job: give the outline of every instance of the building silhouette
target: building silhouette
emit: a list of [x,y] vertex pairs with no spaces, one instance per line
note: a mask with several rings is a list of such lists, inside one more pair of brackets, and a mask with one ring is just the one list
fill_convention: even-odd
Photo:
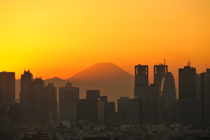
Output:
[[202,126],[207,127],[205,126],[209,126],[207,124],[206,113],[209,111],[205,109],[208,108],[208,102],[210,102],[207,97],[208,97],[208,94],[210,94],[208,91],[208,85],[209,85],[208,81],[208,77],[210,73],[210,69],[206,69],[206,72],[201,73],[200,76],[200,94],[198,94],[198,96],[200,103],[200,108],[201,118]]
[[79,88],[77,87],[72,87],[72,84],[68,82],[69,83],[66,83],[65,87],[60,87],[59,90],[59,120],[62,121],[69,121],[72,125],[76,124],[77,114],[77,107],[79,100]]
[[15,74],[14,72],[10,72],[2,71],[4,72],[0,72],[0,103],[11,103],[15,102]]
[[43,93],[43,101],[44,99],[43,105],[44,111],[43,109],[44,116],[44,120],[47,122],[49,122],[49,113],[51,112],[55,114],[57,113],[57,89],[58,88],[54,87],[53,83],[50,84],[49,82],[48,85],[44,88]]
[[80,99],[79,102],[79,117],[80,115],[79,119],[82,120],[86,120],[90,123],[101,124],[103,124],[105,119],[104,116],[105,116],[104,113],[105,112],[104,109],[104,102],[99,98],[93,99],[94,98],[90,99]]
[[204,122],[208,125],[206,126],[210,126],[210,108],[209,110],[210,104],[210,73],[208,73],[204,75]]
[[150,85],[152,86],[144,87],[139,87],[137,88],[138,92],[136,95],[137,99],[140,99],[142,103],[142,112],[140,113],[142,116],[142,122],[145,123],[151,123],[156,124],[161,122],[161,99],[160,88],[155,86],[156,85]]
[[199,100],[196,95],[197,94],[196,85],[196,69],[192,67],[191,66],[190,62],[188,62],[187,66],[184,66],[184,68],[180,68],[179,71],[179,99],[177,102],[177,121],[178,123],[182,123],[184,125],[190,125],[199,126],[200,122],[200,115],[199,110],[200,112],[199,104]]
[[192,99],[196,99],[196,69],[190,66],[189,61],[187,66],[184,66],[184,68],[180,68],[179,71],[179,99],[183,99],[185,98],[190,99],[188,98]]
[[167,72],[168,72],[168,66],[164,64],[165,65],[161,64],[159,65],[154,65],[154,84],[159,87],[161,86],[162,80]]
[[130,123],[142,123],[143,119],[142,112],[142,106],[143,108],[141,100],[137,99],[129,99],[129,97],[120,97],[122,98],[118,99],[118,112],[121,113],[125,113],[127,117],[127,121]]
[[128,115],[129,109],[129,101],[130,101],[129,97],[119,97],[121,98],[117,100],[118,108],[118,112],[126,112],[127,116]]
[[148,65],[141,65],[139,64],[135,66],[135,87],[146,86],[148,86],[149,82],[148,84]]
[[45,86],[45,82],[41,79],[43,78],[37,78],[33,81],[32,82],[32,122],[45,122],[44,117],[45,119],[44,114],[44,109],[43,105],[45,101],[44,100],[43,92],[44,92],[43,90]]
[[[140,112],[141,122],[144,123],[159,123],[161,120],[161,97],[160,86],[156,86],[155,84],[148,85],[148,66],[146,65],[141,65],[139,64],[135,66],[135,80],[134,95],[134,99],[139,99],[141,102],[141,106],[139,110],[142,112]],[[127,107],[129,111],[129,109],[127,106],[126,109]]]
[[33,102],[32,89],[32,85],[33,77],[32,73],[29,72],[31,71],[24,71],[24,74],[21,75],[21,84],[20,91],[21,89],[20,94],[20,103],[21,113],[22,123],[27,124],[25,123],[30,122],[30,118],[32,115],[32,111],[31,113],[32,109]]
[[167,72],[162,79],[161,88],[161,100],[162,104],[161,109],[163,122],[173,123],[177,121],[175,120],[176,110],[176,89],[173,74],[169,72]]

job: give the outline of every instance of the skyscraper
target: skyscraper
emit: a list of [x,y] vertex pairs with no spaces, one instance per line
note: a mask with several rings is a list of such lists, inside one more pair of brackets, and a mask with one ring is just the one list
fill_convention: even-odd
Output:
[[204,117],[205,123],[208,125],[206,126],[210,126],[210,74],[205,74],[204,77]]
[[161,64],[159,65],[155,65],[154,68],[154,84],[159,87],[161,86],[162,80],[167,72],[168,72],[168,66],[166,65]]
[[208,96],[209,93],[210,95],[210,93],[207,92],[208,78],[209,73],[210,75],[210,69],[206,69],[206,72],[201,73],[200,76],[200,95],[199,93],[200,97],[199,95],[200,103],[201,119],[202,122],[206,124],[206,114],[205,116],[206,112],[206,107],[205,107],[208,103],[205,102],[209,102],[208,99],[204,98]]
[[76,124],[77,111],[77,107],[79,99],[79,88],[77,87],[72,87],[72,84],[68,82],[69,83],[66,83],[65,87],[60,87],[59,90],[59,120],[64,121],[70,121],[72,125]]
[[196,91],[197,93],[196,86],[196,69],[191,67],[190,61],[189,63],[188,61],[188,65],[183,68],[185,69],[181,68],[179,70],[179,99],[177,102],[177,122],[186,125],[194,125],[198,126],[200,122],[199,115],[200,115],[199,110],[199,101],[196,97]]
[[43,110],[45,121],[49,121],[49,112],[57,112],[57,89],[58,88],[54,87],[53,83],[50,84],[49,82],[48,85],[44,88],[43,97],[44,95],[43,100],[44,100],[43,105],[44,110]]
[[160,91],[161,89],[162,105],[162,114],[163,122],[171,122],[171,123],[175,122],[174,118],[175,118],[174,114],[175,116],[176,102],[176,90],[173,74],[169,72],[167,72],[162,79],[161,87]]
[[138,87],[137,90],[138,92],[136,94],[137,99],[140,99],[142,103],[142,108],[140,114],[142,118],[142,122],[145,123],[160,123],[161,121],[161,105],[160,103],[161,99],[160,88],[155,86],[156,85],[151,85],[153,86],[143,87]]
[[10,103],[15,102],[15,73],[13,72],[8,72],[2,71],[4,72],[0,72],[0,103]]
[[33,99],[32,92],[32,88],[31,90],[32,84],[31,86],[33,79],[33,75],[29,72],[31,71],[24,71],[24,74],[21,75],[21,85],[20,89],[21,87],[20,98],[20,106],[21,110],[22,118],[23,123],[25,124],[30,121],[31,114],[32,108],[32,102],[33,104],[32,99]]
[[188,65],[183,68],[185,69],[181,68],[179,70],[179,99],[183,99],[185,98],[192,99],[196,99],[196,69],[190,66],[190,64],[188,64]]
[[43,108],[44,110],[43,106],[44,102],[43,90],[45,86],[45,82],[41,79],[43,78],[36,78],[32,83],[32,114],[33,122],[42,122],[46,121],[44,119]]
[[149,86],[148,77],[148,65],[141,65],[139,64],[135,66],[135,83],[134,87],[135,85],[134,90],[134,98],[138,98],[139,94],[138,96],[139,93],[138,88],[141,87],[145,87]]

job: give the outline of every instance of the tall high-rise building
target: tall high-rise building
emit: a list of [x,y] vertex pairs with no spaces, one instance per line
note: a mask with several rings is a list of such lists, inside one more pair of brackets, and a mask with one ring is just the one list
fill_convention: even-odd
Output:
[[148,65],[141,65],[139,64],[135,66],[135,87],[144,86],[148,86],[149,82],[148,84]]
[[188,66],[183,67],[185,68],[180,68],[179,71],[179,99],[196,99],[196,69],[190,66],[190,64],[188,64]]
[[154,84],[159,87],[161,86],[162,80],[167,72],[168,72],[168,66],[166,65],[161,64],[159,65],[155,65],[154,68]]
[[48,85],[44,88],[43,97],[44,95],[43,100],[44,100],[43,104],[44,102],[43,106],[44,110],[43,111],[45,119],[44,120],[48,122],[49,120],[49,113],[52,112],[57,112],[57,89],[58,88],[54,87],[53,83],[50,84],[49,82]]
[[20,97],[20,105],[22,117],[22,121],[25,125],[28,122],[30,122],[30,118],[32,114],[31,115],[32,107],[33,100],[31,99],[33,99],[32,92],[32,85],[33,77],[32,73],[29,72],[31,71],[24,71],[24,74],[21,75],[21,85],[20,90],[21,88]]
[[206,72],[201,73],[200,76],[200,95],[199,93],[200,97],[199,95],[200,105],[201,117],[201,121],[204,123],[206,123],[206,119],[205,115],[206,111],[205,107],[206,108],[205,106],[209,103],[206,104],[206,102],[210,102],[210,101],[207,100],[209,99],[204,98],[208,96],[208,92],[206,92],[208,91],[204,92],[208,89],[204,89],[208,87],[206,86],[205,88],[204,85],[207,85],[208,81],[208,76],[210,73],[210,69],[206,69]]
[[138,98],[136,97],[140,95],[138,95],[139,93],[138,88],[141,87],[147,87],[149,86],[148,77],[148,65],[141,65],[139,64],[135,66],[135,83],[134,87],[135,85],[134,90],[134,98]]
[[59,120],[64,121],[70,121],[72,125],[76,124],[77,112],[77,107],[79,100],[79,88],[77,87],[72,87],[72,84],[68,82],[69,83],[66,83],[65,87],[60,87],[59,90]]
[[200,116],[199,109],[199,99],[197,99],[196,95],[197,91],[196,86],[197,88],[196,77],[196,69],[192,67],[191,66],[190,62],[188,62],[188,65],[183,68],[180,68],[179,71],[179,99],[177,102],[177,122],[186,125],[194,125],[198,126],[200,122],[200,119],[199,114]]
[[0,103],[14,103],[15,101],[15,73],[13,72],[8,72],[2,71],[4,72],[0,72]]
[[209,125],[210,127],[210,107],[209,109],[210,105],[210,74],[205,74],[204,77],[204,120],[208,127]]
[[161,89],[162,105],[162,116],[163,122],[168,122],[173,123],[175,122],[175,118],[176,102],[176,90],[173,74],[169,72],[167,72],[162,79],[161,87],[160,91]]
[[43,78],[36,78],[32,83],[32,100],[33,98],[32,103],[32,116],[33,120],[31,121],[36,122],[44,122],[43,105],[44,101],[43,94],[43,90],[45,86],[45,82],[41,79]]

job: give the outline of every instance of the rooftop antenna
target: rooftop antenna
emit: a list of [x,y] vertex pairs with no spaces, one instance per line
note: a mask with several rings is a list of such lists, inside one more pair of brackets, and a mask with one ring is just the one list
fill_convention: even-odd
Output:
[[165,64],[165,58],[164,60],[164,66]]
[[191,67],[191,65],[190,58],[187,63],[187,66]]

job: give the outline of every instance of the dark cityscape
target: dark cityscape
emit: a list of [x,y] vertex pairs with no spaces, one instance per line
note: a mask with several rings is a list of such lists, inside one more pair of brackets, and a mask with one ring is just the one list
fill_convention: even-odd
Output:
[[48,83],[40,77],[34,78],[30,70],[26,71],[21,75],[19,100],[15,100],[15,72],[0,72],[0,136],[1,140],[19,139],[24,140],[64,140],[62,139],[71,140],[101,139],[118,140],[150,140],[154,139],[169,140],[183,140],[187,139],[198,140],[203,138],[210,139],[210,134],[209,130],[210,126],[210,112],[209,108],[210,104],[208,100],[210,97],[210,69],[206,69],[206,72],[196,74],[196,68],[191,66],[191,61],[183,68],[179,68],[179,99],[176,98],[176,90],[174,78],[172,73],[168,71],[168,65],[164,64],[154,65],[154,83],[149,83],[148,78],[149,65],[143,65],[139,64],[134,66],[135,76],[133,98],[119,96],[116,103],[108,101],[108,96],[101,95],[99,89],[86,90],[86,98],[80,99],[80,87],[76,87],[69,81],[61,87],[57,87],[52,83]]
[[210,0],[0,0],[0,140],[210,140]]

